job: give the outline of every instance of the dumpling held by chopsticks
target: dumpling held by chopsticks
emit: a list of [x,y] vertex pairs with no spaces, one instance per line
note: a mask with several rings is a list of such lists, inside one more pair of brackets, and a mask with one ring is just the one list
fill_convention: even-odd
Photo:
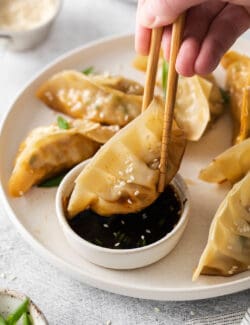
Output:
[[[71,218],[88,208],[89,208],[101,215],[123,214],[137,212],[150,205],[159,195],[157,188],[159,177],[159,170],[158,170],[162,137],[164,108],[162,101],[156,98],[146,111],[139,116],[127,126],[120,131],[99,150],[87,167],[85,167],[76,180],[75,186],[71,195],[68,206],[68,216]],[[172,136],[169,151],[169,157],[166,182],[168,184],[178,171],[185,148],[186,142],[183,132],[175,124],[172,131]]]

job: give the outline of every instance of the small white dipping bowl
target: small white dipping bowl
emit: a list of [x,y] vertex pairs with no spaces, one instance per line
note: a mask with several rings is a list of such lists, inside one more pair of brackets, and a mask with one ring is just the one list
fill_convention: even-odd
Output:
[[[19,293],[15,291],[4,289],[0,289],[0,314],[4,317],[6,318],[9,314],[16,310],[16,308],[20,306],[20,304],[28,297],[23,294]],[[48,323],[42,313],[34,303],[30,300],[29,307],[29,312],[31,316],[34,325],[48,325]],[[17,325],[21,325],[22,323],[22,317],[17,323]]]
[[36,26],[32,28],[22,30],[14,31],[11,29],[0,29],[0,55],[7,49],[18,51],[22,51],[30,49],[35,47],[41,43],[47,36],[56,18],[59,13],[62,6],[62,0],[55,0],[55,6],[53,15],[48,18],[47,20]]
[[190,206],[190,198],[187,186],[180,175],[176,175],[171,183],[177,192],[182,203],[182,214],[177,224],[172,231],[159,240],[143,247],[131,249],[112,249],[99,246],[85,240],[76,234],[69,225],[65,215],[63,203],[67,197],[68,198],[72,192],[76,178],[87,164],[90,162],[88,160],[81,163],[71,170],[64,178],[57,191],[56,200],[56,211],[59,222],[70,246],[80,255],[94,264],[108,268],[117,269],[133,269],[143,267],[151,264],[159,260],[171,252],[181,238],[188,221]]

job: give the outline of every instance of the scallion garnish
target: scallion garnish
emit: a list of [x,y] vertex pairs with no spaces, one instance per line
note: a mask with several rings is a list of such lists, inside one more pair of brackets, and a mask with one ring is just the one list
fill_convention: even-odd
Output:
[[16,323],[22,316],[25,312],[27,312],[28,307],[29,303],[29,299],[27,297],[22,304],[12,313],[7,317],[6,321],[8,325],[12,325],[16,324]]
[[69,122],[62,117],[63,116],[58,116],[57,121],[58,127],[61,129],[69,129],[70,127]]
[[230,96],[229,92],[221,88],[220,87],[220,91],[223,101],[223,103],[227,105],[230,103]]
[[83,74],[88,75],[92,74],[94,70],[94,67],[92,66],[89,67],[83,70],[82,71]]
[[6,321],[5,320],[3,317],[3,316],[0,315],[0,325],[7,325]]
[[163,58],[162,71],[162,82],[163,96],[165,100],[166,94],[167,83],[168,75],[168,71],[169,67],[168,62],[164,59]]
[[46,180],[38,185],[38,187],[44,187],[48,188],[51,187],[55,187],[59,186],[61,182],[65,175],[65,173],[54,177],[47,180]]

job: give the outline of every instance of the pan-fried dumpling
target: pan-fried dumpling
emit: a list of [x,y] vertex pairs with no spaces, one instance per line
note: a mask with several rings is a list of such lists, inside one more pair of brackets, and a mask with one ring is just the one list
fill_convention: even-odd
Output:
[[200,76],[200,80],[205,80],[209,81],[212,85],[211,91],[209,96],[208,98],[211,116],[212,120],[213,120],[220,116],[224,111],[225,106],[227,105],[227,102],[224,97],[223,99],[222,92],[222,91],[219,87],[215,78],[213,74],[208,74],[210,75],[207,75],[202,78]]
[[[197,141],[202,137],[210,122],[222,114],[224,109],[224,102],[219,88],[213,75],[209,75],[204,78],[196,76],[190,78],[182,77],[179,78],[178,82],[175,111],[174,111],[176,122],[184,131],[188,140],[193,141]],[[167,68],[162,55],[159,60],[158,66],[157,83],[161,88],[166,88]],[[133,64],[136,69],[146,71],[147,63],[147,57],[138,55],[134,60]]]
[[205,169],[201,170],[200,175],[199,173],[199,178],[205,181],[213,183],[221,183],[225,181],[228,181],[232,183],[236,182],[246,175],[250,169],[250,139],[246,139],[240,143],[233,146],[228,149],[221,154],[212,161]]
[[66,70],[55,75],[43,84],[37,91],[37,97],[52,109],[56,110],[75,118],[85,118],[103,124],[124,126],[140,114],[142,102],[142,96],[140,95],[128,94],[114,88],[102,86],[100,82],[95,82],[93,77],[85,75],[79,72],[71,70]]
[[199,264],[193,275],[193,281],[201,274],[230,276],[250,269],[250,194],[249,190],[250,186],[250,174],[248,173],[239,183],[235,184],[219,207],[213,220],[210,228],[208,240],[206,247],[200,259]]
[[250,121],[249,117],[250,113],[250,58],[246,56],[240,54],[236,52],[231,51],[231,52],[226,53],[222,60],[222,65],[226,70],[227,74],[226,81],[226,85],[229,91],[230,95],[230,105],[232,117],[233,117],[234,129],[233,143],[238,143],[249,137],[250,133]]
[[[89,208],[101,215],[110,215],[119,213],[124,214],[139,211],[148,206],[158,197],[157,187],[159,175],[159,169],[158,169],[162,136],[164,108],[162,101],[156,98],[151,104],[149,108],[128,125],[120,131],[101,148],[88,165],[81,173],[76,180],[75,186],[71,195],[68,206],[68,215],[70,219],[80,212]],[[169,160],[166,183],[170,182],[178,170],[184,151],[186,143],[183,132],[176,125],[173,127],[171,143],[169,150]]]
[[34,185],[39,183],[44,180],[49,178],[69,169],[78,163],[94,155],[102,143],[104,143],[118,131],[120,127],[114,126],[102,126],[98,123],[81,120],[76,120],[68,123],[69,129],[62,129],[57,125],[53,125],[46,127],[40,127],[33,130],[20,146],[13,171],[8,184],[10,196],[21,196],[26,192]]
[[179,127],[181,127],[185,132],[187,139],[193,141],[198,141],[202,136],[205,131],[210,120],[211,119],[208,99],[210,95],[212,87],[212,84],[208,81],[197,76],[189,78],[180,77],[179,79],[177,91],[175,111],[174,111],[176,121]]

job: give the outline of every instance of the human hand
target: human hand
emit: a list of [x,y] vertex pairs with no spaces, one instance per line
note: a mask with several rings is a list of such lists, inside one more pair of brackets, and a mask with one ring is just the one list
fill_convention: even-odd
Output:
[[231,47],[238,37],[250,27],[250,0],[152,0],[138,0],[136,36],[135,46],[138,53],[143,55],[147,55],[149,51],[151,33],[151,29],[165,25],[162,43],[164,54],[168,59],[169,55],[171,36],[171,25],[181,13],[187,10],[186,22],[183,41],[176,62],[176,69],[182,75],[187,76],[191,76],[195,74],[207,74],[213,71],[219,63],[221,58],[226,51]]

